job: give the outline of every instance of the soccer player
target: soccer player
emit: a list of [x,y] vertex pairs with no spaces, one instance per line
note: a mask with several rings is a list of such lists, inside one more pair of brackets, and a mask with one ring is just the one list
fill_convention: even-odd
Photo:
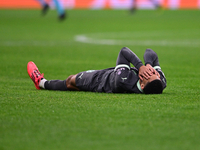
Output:
[[[60,20],[64,20],[66,17],[66,15],[63,7],[59,1],[57,0],[53,0],[55,4],[56,9],[58,13],[58,17]],[[44,0],[36,0],[41,4],[42,8],[42,14],[45,15],[49,9],[49,7],[48,3]]]
[[[137,8],[137,4],[138,0],[132,0],[132,4],[131,9],[130,8],[131,13],[135,12]],[[153,3],[153,5],[157,8],[161,7],[160,6],[158,2],[158,0],[148,0]]]
[[[134,52],[132,52],[129,48],[125,47],[120,50],[115,67],[101,70],[90,70],[81,72],[75,75],[71,75],[65,80],[46,80],[43,76],[39,71],[36,65],[31,61],[27,65],[27,70],[30,77],[35,85],[36,89],[56,90],[65,91],[71,90],[82,91],[100,92],[111,93],[134,93],[157,94],[161,94],[166,86],[166,79],[162,71],[159,63],[157,54],[151,49],[146,49],[144,56],[145,66],[141,61]],[[130,63],[136,66],[131,68]]]

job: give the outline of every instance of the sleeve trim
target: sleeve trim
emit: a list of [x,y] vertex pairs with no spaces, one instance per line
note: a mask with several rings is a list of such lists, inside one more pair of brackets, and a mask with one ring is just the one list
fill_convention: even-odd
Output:
[[130,71],[130,67],[129,66],[125,64],[120,64],[122,65],[117,65],[114,70],[115,71],[119,68],[120,68],[124,67],[129,69]]
[[143,91],[140,84],[139,80],[138,79],[137,86],[137,87],[140,91],[141,92],[143,93]]
[[161,67],[159,66],[155,66],[152,68],[157,69],[161,69]]

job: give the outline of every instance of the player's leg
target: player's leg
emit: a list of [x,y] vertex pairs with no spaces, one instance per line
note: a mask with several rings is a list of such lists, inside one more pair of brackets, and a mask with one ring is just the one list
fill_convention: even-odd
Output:
[[75,75],[71,75],[67,78],[66,83],[67,88],[70,90],[80,91],[79,90],[79,89],[76,85],[76,78],[77,74]]
[[[70,90],[69,88],[68,90],[67,83],[68,79],[66,80],[49,80],[49,81],[44,78],[43,74],[40,73],[37,67],[33,62],[29,62],[27,65],[27,70],[28,74],[34,83],[35,87],[39,90],[39,89],[56,90],[65,91]],[[68,87],[70,88],[70,86]]]
[[60,0],[53,0],[55,4],[56,10],[57,10],[59,19],[61,20],[65,19],[66,16],[65,11],[62,5],[59,1]]
[[64,91],[68,91],[69,90],[66,85],[66,80],[50,80],[42,79],[39,84],[39,87],[43,89],[50,90],[55,90]]
[[37,0],[40,4],[42,7],[42,14],[45,15],[49,9],[49,5],[43,0]]

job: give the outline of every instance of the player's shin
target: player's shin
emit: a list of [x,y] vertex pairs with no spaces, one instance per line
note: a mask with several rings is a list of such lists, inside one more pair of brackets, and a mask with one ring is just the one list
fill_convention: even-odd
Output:
[[66,91],[68,90],[66,84],[66,80],[52,80],[46,81],[48,80],[45,79],[41,80],[41,81],[39,85],[41,88],[49,90],[53,90]]

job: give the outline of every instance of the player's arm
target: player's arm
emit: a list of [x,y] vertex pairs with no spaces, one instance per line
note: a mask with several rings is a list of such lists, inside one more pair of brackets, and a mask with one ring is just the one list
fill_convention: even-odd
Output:
[[160,65],[158,59],[158,55],[155,53],[157,52],[155,52],[151,49],[146,49],[145,53],[144,54],[144,58],[145,64],[149,69],[150,70],[155,74],[157,74],[160,78],[160,74],[158,72],[159,67],[160,69]]
[[146,49],[145,54],[144,52],[144,57],[145,65],[147,66],[149,70],[155,74],[157,74],[160,78],[160,74],[155,70],[156,67],[160,67],[160,64],[159,63],[157,54],[152,50],[150,49]]
[[130,69],[130,63],[132,63],[139,71],[139,76],[142,81],[143,77],[147,79],[152,75],[152,73],[147,67],[143,65],[142,61],[139,59],[137,55],[128,48],[127,47],[123,47],[120,51],[118,56],[116,64],[116,68],[115,69],[122,67],[126,67],[126,68]]
[[155,72],[154,73],[158,75],[163,83],[163,87],[165,88],[166,86],[166,82],[167,84],[165,76],[161,69],[158,58],[158,56],[154,51],[150,49],[146,49],[144,56],[145,65],[152,70],[152,68]]
[[137,55],[128,48],[127,47],[123,47],[120,51],[117,59],[116,66],[118,65],[125,64],[129,66],[130,68],[130,63],[132,63],[138,70],[142,65],[143,67],[143,64],[141,60],[139,59]]
[[144,52],[144,57],[145,65],[149,64],[153,67],[158,66],[160,66],[158,59],[158,57],[156,53],[152,50],[150,49],[146,49],[145,54]]

